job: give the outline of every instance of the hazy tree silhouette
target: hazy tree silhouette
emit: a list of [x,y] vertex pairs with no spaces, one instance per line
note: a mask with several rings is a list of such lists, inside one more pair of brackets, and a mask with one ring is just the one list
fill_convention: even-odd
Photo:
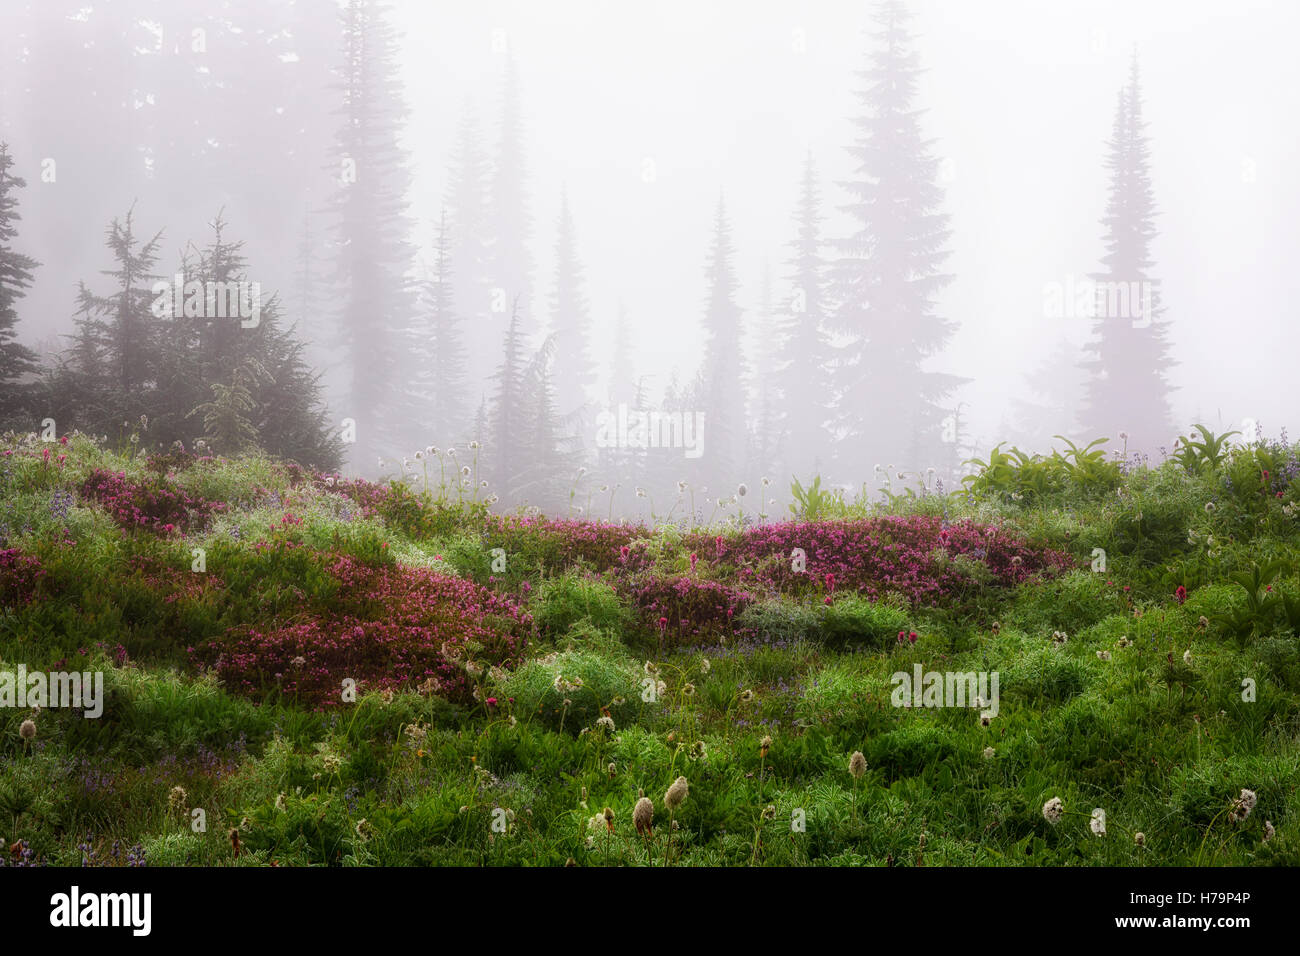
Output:
[[493,165],[488,213],[488,232],[490,240],[488,279],[496,310],[500,315],[507,303],[518,309],[521,332],[526,336],[532,331],[532,261],[529,245],[532,235],[532,222],[527,191],[527,175],[524,151],[524,132],[516,67],[512,57],[506,61],[499,132]]
[[341,414],[357,422],[357,440],[352,453],[352,464],[368,467],[378,454],[390,457],[404,453],[413,424],[400,418],[394,403],[398,393],[390,384],[410,370],[400,349],[400,330],[408,326],[414,309],[407,277],[412,259],[405,199],[410,177],[399,141],[405,110],[397,74],[398,37],[386,18],[388,8],[371,0],[351,0],[342,12],[345,56],[340,75],[343,96],[342,117],[335,150],[340,179],[334,198],[338,243],[335,282],[342,296],[338,321],[345,364],[347,398],[338,404]]
[[555,339],[552,373],[558,415],[573,421],[571,434],[579,438],[579,447],[590,444],[589,426],[591,419],[587,389],[595,383],[596,375],[589,348],[591,324],[581,265],[577,252],[575,231],[566,193],[562,193],[557,227],[556,262],[550,312],[550,327]]
[[734,483],[742,480],[747,436],[744,414],[744,393],[741,336],[742,311],[736,300],[738,285],[733,264],[734,249],[724,201],[720,198],[716,207],[713,236],[706,264],[707,291],[704,318],[705,342],[701,372],[703,382],[701,410],[705,412],[703,456],[699,460],[705,475],[713,482]]
[[[829,460],[832,447],[832,435],[827,426],[833,414],[833,397],[826,383],[834,364],[834,354],[825,325],[829,311],[829,295],[822,222],[820,188],[811,152],[805,160],[798,201],[794,214],[797,235],[790,244],[792,254],[788,264],[791,293],[781,312],[777,328],[779,344],[774,372],[779,397],[776,422],[785,470],[805,475],[819,473]],[[782,489],[789,473],[780,476]]]
[[1149,165],[1149,142],[1145,130],[1137,53],[1131,61],[1129,78],[1119,95],[1105,164],[1110,173],[1108,201],[1103,219],[1105,252],[1101,270],[1090,277],[1097,283],[1092,336],[1085,350],[1091,356],[1081,364],[1089,375],[1079,416],[1083,436],[1117,439],[1121,432],[1128,434],[1128,447],[1151,451],[1173,439],[1168,370],[1173,367],[1158,283],[1151,275],[1153,263],[1150,245],[1157,232],[1154,222],[1157,214]]
[[948,217],[938,211],[944,194],[937,180],[939,164],[921,127],[922,112],[914,105],[921,68],[906,25],[911,16],[898,0],[882,0],[873,11],[875,47],[864,70],[858,74],[865,84],[857,94],[864,111],[853,121],[858,133],[849,151],[856,163],[853,179],[843,184],[850,194],[845,210],[855,221],[855,230],[843,243],[833,271],[833,330],[850,337],[833,377],[837,393],[835,425],[842,437],[836,453],[839,478],[856,484],[871,474],[872,462],[922,468],[937,451],[938,428],[944,414],[939,403],[960,381],[952,376],[923,370],[922,361],[945,346],[954,325],[936,314],[933,299],[952,277],[939,271],[947,255]]
[[447,211],[450,246],[448,254],[455,267],[451,285],[452,299],[464,321],[464,340],[466,348],[466,381],[472,395],[483,396],[494,371],[493,361],[500,344],[501,316],[491,313],[492,301],[489,279],[490,236],[489,207],[492,168],[476,118],[467,105],[461,120],[450,164],[444,199]]
[[39,264],[32,258],[17,251],[12,245],[17,233],[16,222],[21,218],[17,211],[18,200],[15,192],[26,185],[25,180],[12,174],[13,159],[6,143],[0,143],[0,422],[4,422],[21,408],[20,380],[37,370],[36,354],[16,340],[15,328],[18,317],[15,301],[24,295],[33,278],[33,271]]
[[429,437],[424,441],[448,444],[467,438],[470,421],[466,368],[466,351],[463,344],[462,321],[457,312],[454,296],[456,270],[451,259],[451,242],[445,210],[436,231],[432,275],[421,283],[418,314],[411,333],[408,347],[413,361],[413,370],[406,389],[406,400],[412,417]]

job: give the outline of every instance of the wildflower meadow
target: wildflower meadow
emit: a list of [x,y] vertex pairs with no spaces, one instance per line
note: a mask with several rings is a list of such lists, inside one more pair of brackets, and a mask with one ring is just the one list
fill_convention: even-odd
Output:
[[71,436],[53,442],[11,433],[0,457],[0,671],[103,673],[102,713],[95,717],[31,697],[35,684],[0,686],[0,824],[9,843],[3,866],[953,866],[1238,866],[1300,863],[1300,743],[1300,449],[1284,440],[1230,440],[1212,457],[1190,441],[1156,465],[1109,457],[1080,472],[1061,454],[977,467],[958,491],[938,492],[922,476],[871,502],[828,493],[814,508],[795,495],[786,515],[638,522],[489,511],[483,491],[427,483],[416,474],[373,484],[254,455],[228,458]]

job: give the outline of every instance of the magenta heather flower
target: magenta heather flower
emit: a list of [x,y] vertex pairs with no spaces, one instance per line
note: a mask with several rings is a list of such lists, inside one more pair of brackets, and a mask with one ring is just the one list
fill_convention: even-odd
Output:
[[246,627],[200,647],[192,655],[197,662],[211,665],[230,688],[256,697],[271,689],[325,707],[341,704],[340,683],[348,677],[364,689],[387,690],[417,686],[463,702],[471,701],[474,688],[460,659],[467,645],[477,645],[476,659],[504,668],[516,664],[532,631],[532,617],[511,599],[470,581],[425,569],[396,566],[372,567],[343,554],[328,569],[340,584],[328,608],[319,609],[309,618],[266,628]]

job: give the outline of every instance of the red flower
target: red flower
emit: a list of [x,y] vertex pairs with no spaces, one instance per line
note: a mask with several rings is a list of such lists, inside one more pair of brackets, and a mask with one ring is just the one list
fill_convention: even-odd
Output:
[[910,643],[914,644],[917,640],[918,636],[917,632],[911,631],[908,635],[908,639]]
[[1179,585],[1175,591],[1175,597],[1180,605],[1185,602],[1187,595],[1187,591],[1184,585]]

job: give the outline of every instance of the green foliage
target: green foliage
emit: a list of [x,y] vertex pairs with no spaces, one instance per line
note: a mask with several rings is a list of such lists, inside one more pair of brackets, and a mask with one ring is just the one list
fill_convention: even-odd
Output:
[[[1181,461],[1111,472],[1094,447],[1067,445],[1059,460],[1010,457],[1014,476],[982,496],[893,496],[894,512],[975,519],[1088,560],[1095,547],[1107,551],[1108,568],[992,588],[984,559],[957,557],[969,600],[940,610],[869,601],[845,586],[798,595],[758,586],[731,626],[697,644],[629,653],[645,635],[623,602],[661,573],[716,587],[722,580],[696,541],[675,532],[535,521],[497,522],[408,486],[362,486],[352,498],[304,470],[255,455],[233,459],[115,454],[82,436],[70,439],[62,469],[43,463],[39,444],[16,442],[0,473],[1,548],[39,562],[45,575],[33,601],[0,611],[0,668],[102,671],[105,712],[93,720],[70,708],[0,709],[0,827],[44,863],[124,865],[127,847],[153,865],[599,866],[880,865],[1297,865],[1300,861],[1300,748],[1291,731],[1300,721],[1300,587],[1291,449],[1259,442],[1188,469]],[[272,693],[255,705],[197,667],[185,648],[270,621],[303,620],[342,603],[333,569],[343,555],[386,570],[404,563],[488,581],[500,597],[525,603],[547,640],[528,644],[514,670],[489,666],[456,704],[431,687],[369,693],[326,714]],[[206,530],[169,538],[122,530],[95,501],[65,499],[96,469],[158,479],[228,507]],[[998,672],[1001,698],[986,726],[974,707],[894,707],[892,676],[929,672]],[[875,513],[863,499],[848,507],[813,484],[821,517]],[[636,834],[630,816],[641,792],[654,802],[654,838]],[[669,825],[663,795],[679,774],[691,791]],[[184,816],[195,805],[208,810],[208,833],[194,834]],[[1108,836],[1091,835],[1086,818],[1094,806],[1106,809]],[[1244,821],[1228,817],[1245,788],[1259,801]],[[376,620],[392,608],[368,590],[357,599]],[[1041,808],[1057,795],[1067,814],[1053,826]],[[508,552],[509,571],[492,572],[492,547]],[[865,754],[865,774],[849,774],[853,752]],[[195,548],[205,549],[206,571],[191,570]]]
[[609,584],[591,576],[572,572],[542,580],[529,609],[543,634],[554,636],[569,630],[580,621],[586,621],[596,628],[619,634],[632,624],[633,616]]
[[1199,433],[1199,438],[1195,435],[1189,435],[1182,438],[1179,448],[1174,457],[1188,473],[1202,473],[1214,470],[1227,458],[1229,445],[1228,439],[1241,432],[1230,431],[1217,436],[1204,425],[1197,424],[1192,427]]
[[794,500],[789,506],[791,513],[797,518],[807,521],[815,521],[825,517],[825,513],[837,503],[842,504],[838,491],[821,491],[821,477],[817,474],[806,489],[798,479],[792,477],[791,494]]
[[515,714],[521,719],[534,720],[551,729],[577,733],[583,728],[591,728],[606,708],[617,725],[642,706],[640,677],[630,657],[610,655],[575,649],[554,652],[527,662],[509,675],[502,687],[502,693],[514,699]]
[[840,597],[823,610],[817,635],[830,647],[859,646],[885,647],[895,642],[899,632],[910,630],[908,614],[900,608],[889,604],[872,602],[856,596]]

